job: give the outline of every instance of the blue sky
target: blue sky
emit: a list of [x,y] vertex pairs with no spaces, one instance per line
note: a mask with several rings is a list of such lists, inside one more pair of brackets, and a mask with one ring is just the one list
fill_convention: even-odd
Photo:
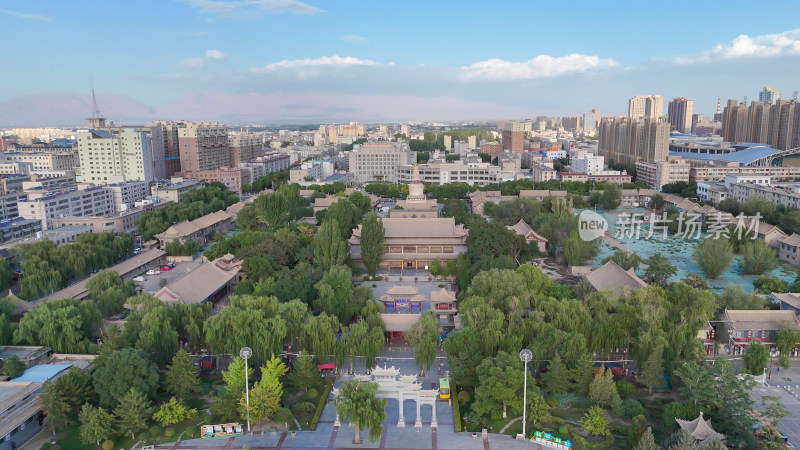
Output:
[[506,1],[502,2],[444,1],[366,2],[359,1],[297,0],[164,0],[137,2],[6,1],[0,7],[0,24],[4,37],[5,68],[0,74],[0,102],[20,95],[59,92],[86,94],[91,78],[98,93],[129,96],[149,106],[168,105],[163,111],[181,113],[175,102],[217,105],[224,100],[252,109],[254,100],[275,102],[274,114],[300,107],[312,117],[316,102],[322,117],[339,107],[357,116],[393,118],[385,111],[398,107],[397,119],[413,119],[414,112],[454,119],[528,116],[539,114],[578,114],[595,107],[605,114],[624,114],[629,96],[654,93],[694,98],[696,112],[713,113],[717,98],[756,98],[758,90],[766,84],[783,90],[786,98],[800,85],[800,2],[578,2]]

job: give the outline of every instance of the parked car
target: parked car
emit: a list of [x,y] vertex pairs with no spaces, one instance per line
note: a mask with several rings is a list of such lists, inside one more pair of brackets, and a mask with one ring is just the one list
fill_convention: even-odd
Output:
[[161,272],[162,271],[168,271],[172,269],[172,267],[168,265],[164,265],[160,267]]
[[141,248],[138,247],[134,249],[133,252],[134,255],[138,255],[141,254]]
[[140,276],[133,278],[133,281],[138,282],[142,282],[146,281],[146,278],[143,276]]
[[156,275],[160,274],[160,270],[155,269],[151,269],[146,272],[147,275]]

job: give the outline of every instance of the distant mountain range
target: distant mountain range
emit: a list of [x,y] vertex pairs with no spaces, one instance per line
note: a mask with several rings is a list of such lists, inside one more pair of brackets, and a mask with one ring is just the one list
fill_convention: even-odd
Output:
[[[498,117],[524,117],[527,111],[498,104],[471,101],[455,97],[433,97],[377,95],[362,95],[320,92],[288,93],[283,92],[238,94],[219,92],[204,92],[185,96],[151,107],[129,96],[119,95],[98,95],[97,102],[102,115],[118,124],[143,124],[156,119],[174,120],[217,121],[230,124],[279,123],[313,123],[351,121],[369,122],[419,120],[465,120],[494,119]],[[91,110],[91,96],[60,92],[19,96],[0,102],[0,127],[65,126],[84,126]]]

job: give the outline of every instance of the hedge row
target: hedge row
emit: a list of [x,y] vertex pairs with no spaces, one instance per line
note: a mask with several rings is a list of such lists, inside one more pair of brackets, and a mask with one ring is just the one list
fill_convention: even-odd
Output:
[[451,401],[453,408],[454,424],[454,428],[455,432],[462,432],[462,423],[460,413],[460,406],[458,400],[457,390],[457,386],[454,382],[453,386],[454,388],[451,392]]
[[316,430],[317,425],[323,410],[327,402],[330,392],[332,388],[332,383],[326,383],[326,386],[320,399],[315,413],[309,426],[310,430]]

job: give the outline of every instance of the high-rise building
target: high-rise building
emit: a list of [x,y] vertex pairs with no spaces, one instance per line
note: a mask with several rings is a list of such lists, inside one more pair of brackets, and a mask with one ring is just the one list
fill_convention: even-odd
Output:
[[225,166],[230,166],[231,156],[229,146],[227,126],[220,123],[199,123],[185,122],[178,129],[181,172],[188,172],[206,170],[213,170]]
[[765,86],[759,93],[759,101],[767,105],[774,105],[777,101],[781,99],[782,95],[782,91]]
[[449,151],[453,148],[452,141],[452,136],[448,135],[444,135],[443,137],[443,141],[445,149]]
[[629,102],[628,117],[632,119],[650,118],[652,119],[661,117],[663,114],[663,98],[659,95],[650,95],[646,96],[636,96],[630,99]]
[[524,140],[525,134],[524,127],[524,123],[517,121],[504,121],[502,132],[502,145],[503,150],[508,150],[517,153],[522,153],[524,150]]
[[118,181],[121,176],[127,181],[141,181],[150,182],[155,180],[155,161],[149,132],[138,128],[106,128],[104,129],[91,129],[86,132],[78,132],[78,150],[82,181],[95,184],[106,184]]
[[263,146],[261,136],[255,134],[245,133],[239,133],[229,136],[230,144],[230,153],[231,165],[235,167],[240,163],[246,163],[263,154]]
[[584,131],[590,132],[594,132],[597,127],[597,116],[593,108],[592,112],[586,113],[583,114],[583,127]]
[[628,118],[614,118],[608,117],[601,120],[599,128],[599,139],[598,154],[604,156],[607,161],[621,162],[634,164],[639,161],[665,161],[668,155],[669,137],[669,131],[670,127],[668,123],[657,119],[647,119],[635,120]]
[[477,147],[477,136],[473,135],[467,137],[468,149],[471,150],[475,150]]
[[566,117],[562,117],[562,125],[564,129],[569,130],[576,130],[581,128],[581,118],[577,116],[568,116]]
[[735,143],[744,142],[753,142],[765,144],[781,150],[785,150],[800,147],[800,104],[795,100],[776,100],[774,105],[770,105],[760,102],[752,102],[750,106],[735,100],[729,100],[727,106],[723,109],[721,134],[726,141]]
[[671,130],[681,133],[691,133],[692,129],[693,101],[683,97],[677,97],[668,102],[668,121],[671,126]]

